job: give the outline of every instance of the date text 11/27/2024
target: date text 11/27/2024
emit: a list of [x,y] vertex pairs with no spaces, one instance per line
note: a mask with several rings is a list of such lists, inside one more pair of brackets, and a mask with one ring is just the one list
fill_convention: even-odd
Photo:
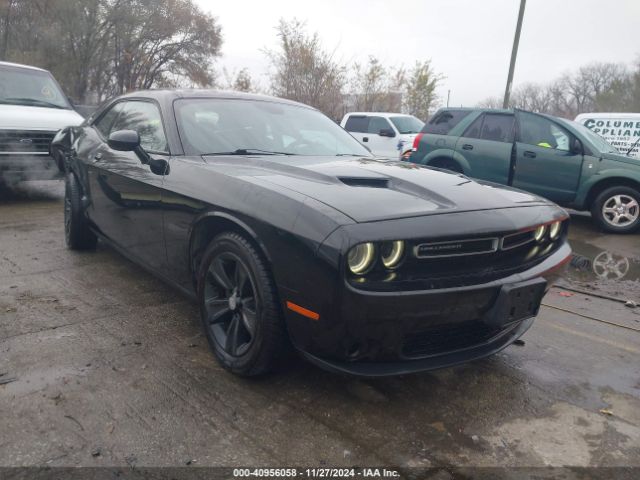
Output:
[[393,469],[379,468],[306,468],[302,469],[294,468],[254,468],[250,469],[237,468],[233,470],[233,478],[293,478],[297,477],[312,478],[353,478],[357,477],[368,478],[399,478],[399,472]]

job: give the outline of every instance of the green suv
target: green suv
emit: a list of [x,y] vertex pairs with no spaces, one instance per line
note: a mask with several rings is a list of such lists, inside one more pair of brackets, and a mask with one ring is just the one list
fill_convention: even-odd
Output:
[[[593,218],[603,230],[625,234],[640,228],[640,160],[625,156],[590,130],[575,122],[546,115],[517,110],[447,108],[437,111],[415,139],[412,152],[408,158],[411,162],[452,170],[475,178],[510,186],[538,194],[564,206],[578,210],[590,210]],[[640,130],[640,121],[627,128]]]

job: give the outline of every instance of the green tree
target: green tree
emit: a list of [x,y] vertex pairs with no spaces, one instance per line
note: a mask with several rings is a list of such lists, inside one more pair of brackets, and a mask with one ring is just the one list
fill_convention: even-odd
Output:
[[416,62],[414,67],[408,74],[404,95],[404,99],[405,111],[423,120],[426,120],[435,106],[437,99],[436,90],[439,84],[444,77],[434,71],[430,61]]

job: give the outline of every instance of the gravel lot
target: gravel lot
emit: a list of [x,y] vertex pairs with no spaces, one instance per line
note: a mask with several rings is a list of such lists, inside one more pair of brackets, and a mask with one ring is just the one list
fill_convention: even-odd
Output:
[[640,466],[640,308],[625,307],[626,299],[640,303],[640,235],[608,236],[593,230],[588,217],[573,215],[572,243],[577,254],[562,283],[566,288],[552,288],[533,328],[524,336],[525,346],[511,346],[497,356],[463,366],[425,374],[365,381],[326,373],[298,359],[282,372],[257,380],[240,380],[217,366],[198,324],[196,305],[101,243],[95,253],[75,253],[64,248],[61,182],[34,183],[0,192],[0,384],[0,466],[168,466],[193,465],[318,466],[322,465],[471,466]]

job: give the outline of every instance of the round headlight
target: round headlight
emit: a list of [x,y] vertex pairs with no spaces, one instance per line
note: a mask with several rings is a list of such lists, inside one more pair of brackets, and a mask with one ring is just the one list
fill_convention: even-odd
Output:
[[400,263],[402,259],[404,251],[404,241],[394,241],[392,242],[386,242],[382,245],[381,250],[381,257],[383,265],[388,269],[393,269],[397,267]]
[[552,240],[556,240],[559,236],[561,232],[561,227],[562,225],[560,221],[557,221],[550,225],[549,230],[549,235]]
[[534,233],[534,239],[538,242],[542,242],[544,238],[547,228],[546,226],[542,225],[538,227],[537,227]]
[[368,242],[360,244],[354,247],[349,251],[347,259],[349,268],[352,273],[359,275],[366,274],[373,265],[375,258],[375,248],[373,243]]

